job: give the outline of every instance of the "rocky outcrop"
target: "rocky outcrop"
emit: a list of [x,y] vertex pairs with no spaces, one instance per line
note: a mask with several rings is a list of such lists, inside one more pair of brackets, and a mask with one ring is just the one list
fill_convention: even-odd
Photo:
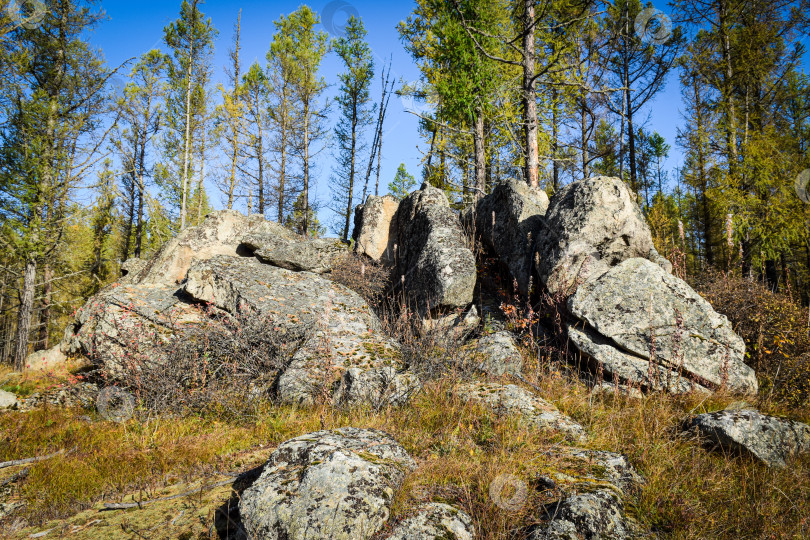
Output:
[[522,355],[516,345],[512,333],[505,331],[502,331],[486,335],[478,339],[474,346],[477,360],[477,369],[489,375],[497,377],[505,375],[520,376],[523,363]]
[[454,389],[455,394],[463,400],[482,404],[500,415],[510,415],[518,417],[531,426],[538,429],[546,429],[560,432],[570,439],[582,441],[585,437],[585,429],[580,425],[560,412],[555,406],[530,392],[516,385],[478,382],[460,385]]
[[404,520],[396,526],[390,535],[384,536],[385,540],[472,540],[474,536],[474,527],[471,517],[464,512],[444,503],[429,503],[420,507],[414,515]]
[[468,247],[457,215],[449,206],[448,200],[441,190],[426,184],[402,201],[396,214],[396,228],[398,236],[398,249],[396,254],[398,274],[397,279],[404,278],[403,284],[408,295],[421,313],[436,310],[451,310],[457,308],[466,308],[472,301],[477,276],[474,256]]
[[696,432],[709,446],[735,453],[749,454],[771,467],[785,467],[788,459],[797,454],[810,452],[810,426],[800,422],[765,415],[754,409],[726,410],[698,415],[686,422],[685,428]]
[[466,210],[462,216],[466,228],[470,231],[474,231],[476,237],[487,251],[495,255],[507,266],[521,293],[527,294],[531,283],[532,249],[542,227],[544,216],[549,205],[549,198],[543,190],[531,187],[525,182],[511,179],[499,183],[493,188],[492,192],[478,201],[475,206]]
[[416,467],[414,461],[398,443],[385,433],[376,430],[349,428],[316,432],[285,441],[269,458],[260,477],[242,493],[239,507],[243,524],[249,538],[294,540],[327,538],[353,540],[373,537],[389,519],[392,500],[408,472]]
[[735,392],[756,394],[757,383],[754,371],[743,363],[745,348],[743,340],[735,334],[727,318],[716,313],[708,303],[680,279],[669,274],[659,266],[645,259],[631,258],[613,267],[600,276],[583,283],[567,302],[568,311],[581,322],[571,326],[569,335],[581,353],[596,362],[605,373],[646,389],[664,389],[674,391],[687,391],[701,387],[712,389],[723,387]]
[[655,251],[650,231],[642,214],[625,183],[618,178],[596,177],[571,183],[563,188],[552,197],[545,217],[545,226],[537,238],[535,253],[535,266],[540,282],[552,293],[559,293],[565,296],[572,294],[581,283],[605,273],[608,269],[630,258],[646,258],[664,266],[666,271],[671,271],[671,265]]
[[355,211],[355,216],[353,238],[355,242],[355,251],[359,254],[363,254],[375,261],[387,264],[394,264],[394,246],[397,241],[396,222],[394,218],[400,202],[389,194],[381,197],[369,196],[364,204],[358,205]]
[[311,404],[318,397],[328,397],[339,391],[335,398],[342,402],[371,398],[372,389],[374,399],[399,403],[418,388],[418,379],[405,372],[398,344],[380,335],[380,322],[357,292],[312,273],[294,272],[262,263],[254,259],[221,256],[195,264],[189,271],[183,292],[199,302],[206,302],[228,313],[264,317],[269,325],[281,331],[305,328],[307,336],[278,380],[277,395],[284,403]]

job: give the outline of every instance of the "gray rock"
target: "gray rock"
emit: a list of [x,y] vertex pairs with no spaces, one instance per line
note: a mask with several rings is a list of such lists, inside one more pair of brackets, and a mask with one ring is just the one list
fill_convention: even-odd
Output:
[[474,527],[471,517],[463,511],[443,503],[430,503],[422,506],[418,509],[416,514],[404,520],[395,527],[390,535],[386,536],[386,540],[472,540],[474,536]]
[[753,409],[726,410],[698,415],[687,422],[686,427],[697,432],[707,443],[728,451],[746,453],[752,455],[770,467],[786,467],[786,461],[793,455],[810,452],[810,426],[799,422],[765,415]]
[[605,451],[586,450],[574,448],[561,448],[557,451],[558,467],[577,471],[570,475],[562,473],[552,473],[556,480],[555,485],[563,494],[561,499],[545,507],[541,517],[546,523],[533,531],[528,537],[532,540],[560,540],[649,538],[650,533],[642,529],[640,525],[626,515],[624,498],[645,482],[623,455]]
[[397,241],[396,222],[394,218],[400,202],[389,194],[381,197],[369,196],[364,204],[358,205],[355,211],[355,217],[353,237],[355,241],[355,251],[359,254],[365,254],[374,261],[389,264],[394,264],[394,245]]
[[67,358],[61,349],[59,345],[50,349],[32,352],[26,359],[25,364],[25,369],[30,370],[48,371],[62,365],[66,362]]
[[[622,357],[627,365],[625,373],[645,366],[637,363],[632,367],[631,356],[653,363],[708,388],[725,387],[736,392],[756,394],[757,383],[754,371],[744,364],[745,344],[733,330],[727,318],[715,312],[709,303],[692,290],[684,281],[667,273],[657,265],[645,259],[633,258],[622,262],[599,277],[586,282],[568,299],[568,308],[571,314],[585,323],[585,327],[608,341],[602,342],[591,339],[592,346],[584,339],[579,340],[583,353],[606,365],[618,366],[622,360],[605,352],[611,345],[623,353]],[[667,383],[650,382],[646,374],[636,373],[650,387],[657,385],[668,388]],[[648,370],[661,380],[661,370]],[[580,339],[584,334],[574,334],[574,339]],[[664,381],[669,378],[665,372]]]
[[263,245],[253,253],[261,262],[294,271],[306,271],[321,274],[330,272],[335,265],[348,254],[348,245],[343,243],[339,239],[328,238],[294,241],[281,245],[271,246]]
[[146,266],[148,261],[135,257],[133,257],[128,259],[121,264],[121,278],[119,278],[118,283],[123,284],[130,284],[135,282],[135,279]]
[[490,408],[500,415],[513,415],[520,418],[529,425],[538,429],[547,429],[560,432],[570,439],[582,441],[585,439],[585,430],[582,426],[563,414],[552,404],[535,395],[527,390],[512,384],[505,384],[476,382],[459,385],[453,390],[462,400],[480,403]]
[[404,276],[405,289],[421,314],[434,310],[451,310],[457,308],[465,308],[472,302],[477,276],[474,256],[468,247],[458,217],[449,206],[446,196],[440,189],[423,184],[422,189],[411,194],[401,202],[396,215],[396,228],[398,235],[398,251],[395,255],[398,262],[399,276]]
[[369,538],[378,532],[389,518],[392,499],[402,483],[407,472],[415,468],[415,462],[398,443],[385,433],[375,430],[342,428],[337,430],[315,432],[286,441],[270,456],[260,477],[242,493],[239,505],[242,521],[249,538],[290,540],[331,538],[351,540]]
[[658,261],[660,256],[654,249],[651,234],[644,217],[625,183],[618,178],[595,177],[571,183],[564,187],[553,196],[545,216],[545,226],[538,235],[535,253],[535,266],[540,280],[551,293],[559,293],[565,296],[572,294],[581,283],[604,273],[611,267],[629,258],[652,258]]
[[422,319],[420,329],[421,335],[425,336],[432,333],[439,333],[457,341],[463,341],[473,332],[480,322],[480,318],[476,306],[472,305],[467,311],[461,312],[455,312],[445,315],[438,315]]
[[477,358],[479,358],[478,369],[488,374],[496,377],[506,375],[520,376],[522,367],[522,356],[511,333],[506,331],[501,331],[481,337],[477,342],[476,347]]
[[409,401],[411,397],[422,389],[421,381],[413,373],[406,371],[397,371],[394,367],[386,366],[377,368],[365,369],[353,367],[346,370],[334,393],[334,402],[338,404],[368,404],[375,408],[379,408],[388,405],[403,405]]
[[0,389],[0,409],[13,409],[17,407],[18,401],[17,396],[13,393]]
[[114,380],[118,378],[135,363],[145,358],[159,361],[162,355],[161,347],[172,335],[181,332],[186,325],[203,323],[204,317],[201,311],[183,299],[177,286],[145,283],[133,284],[116,284],[104,289],[90,299],[77,311],[73,323],[66,328],[64,340],[60,346],[67,354],[84,355],[98,366],[104,369],[106,375]]
[[531,267],[533,246],[543,226],[543,218],[549,206],[549,198],[543,190],[530,187],[526,182],[510,179],[499,183],[493,188],[492,192],[478,201],[474,210],[464,212],[463,219],[468,230],[474,230],[476,236],[487,251],[494,254],[507,265],[513,278],[517,281],[519,291],[524,294],[528,293],[531,280]]
[[214,211],[206,217],[200,225],[183,230],[175,237],[162,246],[158,253],[132,278],[132,283],[143,283],[169,285],[182,282],[188,270],[194,262],[206,260],[218,255],[239,256],[243,237],[249,234],[262,236],[287,234],[292,239],[296,236],[277,224],[267,221],[260,215],[246,216],[234,210]]
[[53,406],[67,408],[79,407],[87,409],[94,409],[99,391],[97,384],[83,382],[74,384],[62,386],[41,392],[37,392],[32,394],[20,402],[19,406],[20,410],[27,411],[40,407],[46,406]]
[[[319,398],[331,398],[349,368],[361,371],[392,368],[388,371],[376,371],[364,377],[354,370],[335,398],[350,405],[353,399],[360,396],[370,397],[367,390],[377,388],[381,393],[371,401],[390,399],[398,404],[405,388],[413,390],[414,380],[406,374],[398,344],[380,335],[380,322],[360,296],[346,287],[312,273],[291,271],[261,263],[254,259],[231,257],[216,257],[210,260],[197,263],[189,270],[184,292],[199,301],[207,302],[231,314],[239,313],[265,317],[268,323],[282,331],[305,328],[307,337],[279,378],[277,386],[277,397],[284,402],[309,405]],[[380,375],[385,373],[393,374],[390,380]],[[357,387],[352,381],[366,381]],[[390,382],[390,390],[384,383]]]
[[591,370],[612,381],[606,388],[613,391],[616,381],[620,387],[624,387],[632,394],[648,391],[665,391],[675,394],[696,392],[711,393],[708,389],[688,379],[684,373],[666,368],[634,355],[623,352],[612,342],[588,328],[581,330],[573,326],[568,326],[569,339],[581,355],[594,363]]
[[530,540],[579,540],[583,538],[595,540],[603,539],[618,540],[637,537],[633,526],[628,523],[625,513],[624,504],[619,495],[609,490],[595,490],[591,492],[573,494],[560,501],[545,508],[545,516],[548,520],[547,524],[536,529],[530,536]]
[[586,480],[590,482],[605,483],[610,485],[623,495],[631,493],[643,485],[645,481],[623,454],[601,450],[591,450],[576,448],[566,448],[557,450],[558,456],[578,470],[577,478]]

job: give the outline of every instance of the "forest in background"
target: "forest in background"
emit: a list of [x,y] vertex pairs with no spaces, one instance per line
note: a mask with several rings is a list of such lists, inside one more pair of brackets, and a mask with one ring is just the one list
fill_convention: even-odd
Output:
[[[353,208],[369,195],[390,192],[400,198],[417,184],[403,166],[390,183],[379,175],[387,106],[392,94],[409,95],[420,102],[420,134],[426,146],[420,177],[444,190],[459,209],[486,193],[502,178],[520,178],[552,193],[571,181],[599,174],[622,177],[634,191],[650,225],[659,251],[673,261],[680,276],[693,280],[712,268],[750,278],[807,306],[810,295],[810,187],[796,180],[810,167],[810,81],[802,69],[810,0],[677,0],[671,4],[671,18],[638,1],[518,0],[418,0],[396,31],[423,75],[415,86],[391,79],[389,66],[374,63],[361,18],[350,18],[337,40],[320,30],[318,13],[303,5],[275,21],[265,62],[244,65],[240,53],[240,14],[235,13],[225,84],[214,85],[213,48],[218,35],[199,0],[183,0],[176,20],[165,27],[163,46],[121,66],[108,66],[87,35],[105,20],[100,2],[73,0],[26,2],[0,13],[0,361],[21,366],[29,352],[54,346],[73,311],[119,274],[123,260],[147,256],[183,228],[197,224],[215,206],[262,214],[303,234],[350,237]],[[648,126],[657,112],[650,106],[666,82],[680,84],[684,121],[675,143],[685,159],[676,171],[661,166],[673,148]],[[311,189],[324,151],[335,155],[335,169],[318,173],[330,187],[333,223],[321,223]],[[326,81],[318,72],[326,54],[338,54],[345,68],[337,81]],[[334,103],[324,99],[328,83],[340,87]],[[339,114],[335,126],[328,122],[331,109]]]

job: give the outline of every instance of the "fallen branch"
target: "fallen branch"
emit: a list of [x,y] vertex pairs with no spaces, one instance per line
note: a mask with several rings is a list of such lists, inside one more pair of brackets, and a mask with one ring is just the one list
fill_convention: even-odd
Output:
[[196,489],[173,495],[161,497],[145,501],[140,501],[129,503],[103,503],[103,510],[120,510],[134,508],[141,508],[146,505],[153,503],[176,499],[196,494],[207,489],[212,489],[235,482],[235,481],[241,477],[235,476],[222,481],[206,486],[204,485]]
[[[54,457],[65,453],[64,449],[58,451],[48,455],[28,458],[16,460],[8,461],[0,463],[0,469],[22,465],[25,465],[49,459]],[[73,450],[69,451],[72,452]]]

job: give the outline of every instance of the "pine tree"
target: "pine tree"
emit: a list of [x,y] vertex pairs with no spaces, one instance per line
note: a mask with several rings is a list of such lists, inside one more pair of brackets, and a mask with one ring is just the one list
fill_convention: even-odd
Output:
[[388,188],[389,194],[393,196],[398,200],[402,200],[411,193],[416,186],[416,182],[413,176],[407,172],[406,168],[404,163],[401,163],[398,168],[393,181],[388,184]]

